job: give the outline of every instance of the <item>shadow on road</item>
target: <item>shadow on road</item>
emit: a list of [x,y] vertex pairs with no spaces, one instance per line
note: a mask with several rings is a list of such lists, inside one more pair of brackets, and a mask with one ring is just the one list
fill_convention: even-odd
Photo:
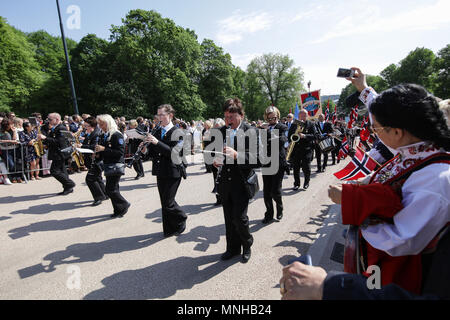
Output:
[[238,261],[237,259],[226,261],[220,261],[220,254],[212,255],[193,258],[189,257],[181,257],[156,264],[142,269],[134,270],[129,270],[117,273],[102,280],[104,287],[88,294],[83,298],[86,300],[92,300],[115,299],[121,300],[138,299],[162,299],[172,297],[178,290],[191,289],[196,285],[205,282],[219,274]]
[[90,217],[78,218],[74,218],[62,220],[56,220],[42,221],[30,224],[30,225],[13,229],[8,232],[10,238],[15,239],[25,237],[33,233],[48,231],[66,230],[71,229],[79,228],[102,222],[111,220],[110,215],[100,215],[102,216]]
[[64,211],[71,210],[79,208],[88,207],[92,202],[92,200],[88,201],[74,202],[67,203],[49,204],[43,204],[29,207],[28,209],[21,209],[11,212],[9,212],[13,215],[18,214],[45,214],[50,213],[54,211]]
[[[307,223],[308,224],[315,225],[319,227],[315,232],[300,231],[298,232],[290,232],[296,234],[300,237],[295,240],[286,240],[279,243],[273,247],[293,247],[297,249],[298,254],[297,256],[287,255],[280,257],[279,260],[280,264],[284,266],[287,265],[288,261],[301,255],[307,254],[309,249],[313,244],[317,240],[328,235],[328,232],[333,229],[328,227],[328,225],[324,225],[324,221],[325,221],[328,215],[331,205],[323,205],[324,209],[320,210],[321,213],[315,217],[311,217]],[[308,239],[309,241],[301,241],[301,239]]]
[[115,254],[128,251],[136,250],[150,246],[164,239],[162,232],[160,233],[148,234],[137,236],[112,239],[100,242],[88,243],[81,243],[68,246],[65,250],[55,252],[48,255],[43,258],[44,261],[51,261],[47,267],[42,264],[39,264],[18,270],[19,275],[21,279],[30,277],[40,273],[48,273],[56,270],[56,266],[66,264],[72,264],[96,261],[100,260],[107,254]]
[[9,204],[21,202],[32,201],[38,200],[55,197],[57,195],[55,194],[42,194],[38,195],[28,195],[15,197],[13,196],[9,196],[0,198],[0,204]]

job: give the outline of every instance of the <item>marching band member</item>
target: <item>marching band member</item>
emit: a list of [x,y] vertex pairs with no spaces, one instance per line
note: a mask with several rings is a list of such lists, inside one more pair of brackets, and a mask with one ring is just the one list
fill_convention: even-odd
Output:
[[[105,185],[104,185],[102,177],[102,170],[101,165],[99,159],[95,155],[92,157],[87,153],[84,158],[86,167],[89,169],[86,176],[85,181],[93,197],[94,201],[92,206],[97,206],[101,204],[103,200],[109,199],[106,193]],[[86,133],[85,138],[81,147],[85,149],[89,149],[95,152],[96,145],[100,143],[101,135],[101,129],[97,125],[97,119],[93,117],[89,117],[85,119],[83,126]]]
[[[294,191],[298,190],[300,186],[300,167],[304,174],[305,180],[303,188],[308,189],[310,180],[311,170],[310,165],[313,156],[314,144],[316,137],[316,131],[314,123],[308,120],[306,120],[308,116],[308,112],[302,108],[299,115],[300,121],[304,123],[304,128],[303,132],[299,134],[300,139],[295,144],[290,161],[293,165],[294,177]],[[294,123],[290,128],[288,136],[288,140],[291,141],[291,138],[297,130],[298,123]]]
[[[271,175],[262,175],[263,179],[263,185],[264,201],[266,208],[265,216],[262,222],[266,224],[273,220],[274,213],[273,200],[276,203],[277,219],[281,220],[283,216],[283,208],[281,188],[282,188],[282,182],[287,165],[285,144],[287,141],[286,133],[287,131],[287,127],[279,122],[280,116],[280,111],[275,106],[270,106],[265,110],[264,117],[265,121],[268,122],[267,133],[267,140],[265,146],[267,149],[267,156],[271,159],[273,151],[279,159],[279,164],[277,172]],[[279,139],[279,150],[271,150],[272,141],[271,143],[272,136],[271,133],[274,130],[278,130],[276,139]],[[270,162],[262,167],[270,167]]]
[[[236,150],[230,146],[225,146],[223,150],[226,159],[222,161],[218,158],[214,159],[213,165],[217,168],[221,167],[218,177],[218,191],[222,199],[222,204],[224,213],[226,233],[226,251],[221,257],[222,260],[228,260],[237,255],[241,254],[242,247],[242,262],[247,263],[251,256],[251,247],[253,243],[253,238],[250,233],[247,212],[249,201],[252,196],[247,189],[246,183],[249,177],[255,174],[253,168],[258,167],[258,164],[252,164],[253,160],[257,160],[257,155],[250,152],[249,135],[254,134],[257,140],[257,135],[256,128],[252,127],[244,121],[244,112],[241,101],[237,98],[227,100],[224,105],[224,113],[226,125],[220,129],[223,138],[227,137],[227,130],[230,135],[230,142],[232,146],[239,146],[238,139],[244,139],[244,150]],[[253,183],[251,192],[253,193],[256,189]],[[246,136],[242,133],[248,132]]]
[[52,176],[62,184],[64,190],[57,195],[66,195],[73,192],[73,188],[77,185],[69,178],[66,166],[66,160],[63,156],[60,150],[65,149],[68,145],[67,139],[63,136],[62,131],[67,131],[65,126],[61,123],[61,116],[57,113],[50,113],[47,118],[48,120],[48,126],[47,124],[48,131],[47,135],[39,134],[37,138],[43,140],[43,143],[48,146],[49,150],[48,155],[48,159],[52,161],[50,172]]
[[[165,237],[177,236],[185,232],[187,216],[178,204],[175,199],[177,191],[181,182],[181,177],[186,178],[186,173],[185,168],[179,153],[176,155],[181,164],[174,164],[172,157],[182,143],[184,134],[179,132],[183,129],[178,129],[172,122],[175,112],[174,108],[170,105],[166,104],[159,107],[157,112],[160,122],[160,126],[153,135],[150,135],[143,141],[149,145],[143,148],[143,154],[149,152],[153,159],[152,175],[157,176],[157,183],[162,209],[163,231]],[[172,139],[172,136],[178,136],[178,139]]]
[[[317,133],[318,141],[319,142],[329,137],[334,130],[332,124],[328,122],[326,122],[323,114],[318,115],[318,122],[315,124]],[[329,152],[322,152],[321,147],[320,149],[319,143],[315,143],[315,150],[317,161],[317,173],[325,172],[328,160],[328,156]],[[323,156],[323,163],[321,164],[322,154]],[[333,162],[334,164],[334,159]]]
[[[95,148],[96,153],[99,155],[99,161],[103,161],[105,171],[106,183],[105,190],[106,194],[111,200],[115,212],[110,216],[113,218],[122,218],[128,211],[131,204],[126,200],[124,199],[119,190],[119,181],[124,172],[125,167],[124,163],[125,145],[123,134],[118,129],[117,125],[114,120],[110,115],[99,115],[97,118],[97,122],[103,134],[100,138],[98,143]],[[123,168],[122,172],[119,170],[118,174],[110,175],[106,172],[106,166],[115,166],[119,168]]]

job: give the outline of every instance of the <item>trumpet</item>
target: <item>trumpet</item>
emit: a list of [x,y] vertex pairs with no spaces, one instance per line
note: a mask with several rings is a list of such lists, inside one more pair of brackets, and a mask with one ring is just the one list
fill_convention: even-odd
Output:
[[302,121],[294,120],[294,123],[297,124],[297,128],[295,132],[291,137],[291,141],[289,145],[287,154],[286,159],[286,161],[290,161],[290,159],[296,143],[300,140],[300,134],[303,133],[303,132],[306,127],[306,123]]

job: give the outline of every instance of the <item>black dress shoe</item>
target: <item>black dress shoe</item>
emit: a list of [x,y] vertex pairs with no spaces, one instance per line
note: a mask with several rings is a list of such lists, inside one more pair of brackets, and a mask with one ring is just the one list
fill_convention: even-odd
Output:
[[182,228],[181,228],[176,232],[174,234],[175,236],[179,236],[180,235],[185,231],[186,227],[185,223]]
[[129,208],[130,208],[131,204],[132,203],[128,203],[125,208],[123,212],[120,213],[120,217],[122,217],[127,213]]
[[122,216],[122,215],[114,213],[114,215],[113,213],[110,217],[114,219],[117,218],[121,218]]
[[102,202],[102,200],[95,200],[92,204],[91,206],[95,207],[96,206],[100,205]]
[[282,211],[281,213],[277,213],[277,219],[280,220],[282,219],[283,215]]
[[239,252],[235,252],[235,253],[227,251],[223,254],[222,253],[221,260],[225,261],[228,260],[229,260],[235,256],[239,255],[241,253]]
[[297,191],[299,188],[300,187],[295,185],[293,188],[294,191]]
[[267,224],[271,222],[273,219],[265,217],[262,221],[263,224]]
[[242,256],[242,263],[246,263],[250,260],[251,254],[251,249],[249,248],[244,248]]
[[222,204],[221,201],[215,201],[217,202],[213,205],[216,206],[220,206]]
[[305,190],[309,188],[309,183],[308,183],[306,184],[305,184],[303,188],[305,189]]
[[326,167],[324,167],[323,169],[322,167],[322,172],[325,172],[326,171]]
[[67,189],[60,193],[57,194],[59,195],[67,195],[73,192],[73,188],[69,189]]

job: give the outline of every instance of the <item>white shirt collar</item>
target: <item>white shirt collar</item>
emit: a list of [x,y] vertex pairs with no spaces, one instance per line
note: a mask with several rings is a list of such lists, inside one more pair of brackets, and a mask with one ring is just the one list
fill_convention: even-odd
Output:
[[164,127],[161,127],[165,130],[166,134],[172,127],[174,127],[173,123],[170,121],[168,125]]

